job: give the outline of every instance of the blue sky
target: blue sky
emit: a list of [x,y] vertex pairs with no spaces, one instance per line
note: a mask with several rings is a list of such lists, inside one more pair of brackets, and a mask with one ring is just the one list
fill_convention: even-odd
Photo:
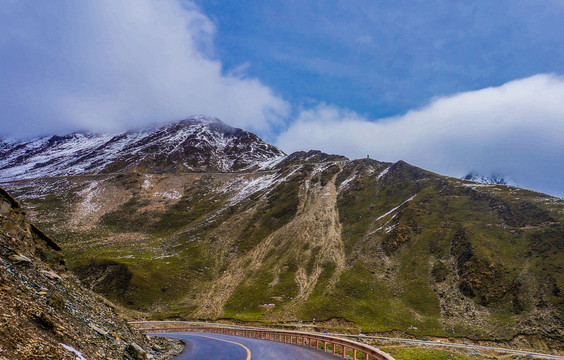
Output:
[[505,174],[517,184],[564,197],[564,36],[564,2],[557,0],[436,1],[337,1],[101,0],[63,1],[5,0],[0,9],[0,136],[26,137],[75,131],[111,132],[202,114],[216,116],[232,125],[253,131],[286,151],[315,148],[356,158],[367,156],[386,161],[404,160],[439,173],[459,177],[470,171]]
[[434,97],[499,85],[509,81],[542,73],[563,72],[564,42],[563,32],[564,5],[563,1],[480,1],[447,1],[443,0],[407,1],[306,1],[294,0],[272,1],[197,1],[202,10],[218,25],[217,53],[228,69],[249,63],[248,72],[279,92],[283,97],[294,103],[315,99],[347,108],[377,118],[400,114],[423,105]]

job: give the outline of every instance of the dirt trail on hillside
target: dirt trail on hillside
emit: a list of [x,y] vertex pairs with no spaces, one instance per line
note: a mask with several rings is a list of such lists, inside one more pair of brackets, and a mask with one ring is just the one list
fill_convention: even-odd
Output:
[[[344,245],[341,238],[341,228],[336,202],[337,194],[335,186],[335,177],[323,187],[318,182],[312,185],[307,179],[302,185],[300,191],[300,204],[296,216],[287,224],[266,238],[248,253],[234,260],[224,274],[218,279],[214,281],[212,287],[194,303],[199,306],[193,316],[203,318],[216,317],[221,315],[225,304],[237,286],[243,281],[261,269],[271,272],[276,276],[288,258],[292,257],[298,259],[299,267],[295,275],[295,280],[299,288],[298,293],[291,302],[276,312],[282,311],[286,317],[292,317],[296,312],[299,306],[307,300],[313,291],[323,270],[322,264],[335,263],[335,268],[330,281],[333,285],[337,281],[345,266],[345,258]],[[287,248],[291,250],[284,254],[278,254],[276,259],[267,259],[267,255],[275,248]],[[271,267],[265,269],[266,263]],[[308,263],[314,265],[307,268]],[[275,278],[271,286],[277,282]]]

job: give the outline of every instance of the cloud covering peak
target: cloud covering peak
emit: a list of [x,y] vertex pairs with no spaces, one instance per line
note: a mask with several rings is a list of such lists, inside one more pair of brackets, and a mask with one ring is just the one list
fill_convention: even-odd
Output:
[[[239,58],[214,44],[219,25],[190,0],[113,0],[53,1],[8,0],[0,8],[0,136],[21,137],[66,133],[76,131],[111,132],[182,119],[194,114],[212,115],[231,125],[252,131],[275,141],[286,152],[316,148],[353,157],[370,157],[388,161],[402,160],[447,175],[459,177],[471,171],[509,176],[516,184],[564,197],[564,77],[544,72],[560,70],[560,44],[558,14],[551,6],[544,21],[549,27],[528,23],[530,10],[521,9],[512,27],[499,29],[497,16],[490,24],[498,30],[493,38],[485,25],[473,22],[467,11],[453,5],[442,15],[455,13],[467,26],[421,24],[405,29],[392,13],[410,16],[415,10],[410,6],[395,3],[393,12],[382,10],[370,1],[362,11],[343,1],[332,15],[307,11],[319,22],[291,19],[298,3],[278,2],[279,8],[270,3],[248,9],[238,3],[216,2],[235,31],[240,22],[264,27],[243,27],[238,36],[225,38],[232,49],[240,49]],[[417,105],[428,95],[484,86],[537,73],[541,74],[508,82],[503,85],[434,98],[425,106],[394,117],[382,118],[387,110],[361,114],[362,109],[393,107],[409,97],[418,97]],[[352,34],[363,46],[326,47],[322,45],[350,44],[339,37],[347,26],[336,27],[333,18],[343,18],[342,9],[355,10],[354,22],[362,22],[369,8],[374,17],[362,25],[363,32]],[[450,50],[436,50],[432,34],[443,34],[445,29],[455,29],[449,43],[466,45],[457,59],[452,59]],[[539,63],[495,78],[495,74],[531,53],[538,54]],[[333,96],[324,96],[322,92],[288,94],[287,89],[305,89],[304,81],[316,88],[333,89]],[[535,30],[526,46],[519,48],[513,28]],[[254,72],[293,101],[293,106],[257,78],[249,76],[258,66],[266,72]],[[414,31],[429,37],[413,54],[402,50],[412,48]],[[251,53],[263,51],[284,55],[271,63]],[[464,75],[460,79],[466,86],[451,87],[447,73]],[[474,46],[475,25],[484,31],[480,36],[482,47]],[[354,94],[371,104],[355,107]],[[330,64],[336,54],[353,56]],[[481,4],[478,13],[491,12],[490,5]],[[476,83],[468,80],[474,76],[489,80]],[[436,9],[426,3],[421,6],[434,14]],[[439,87],[421,86],[422,82],[439,83]],[[354,52],[355,48],[365,51],[370,43],[372,53]],[[308,50],[306,57],[289,49]],[[307,66],[314,68],[316,76],[308,76]],[[254,33],[261,33],[263,42],[257,42]],[[380,59],[376,66],[364,59]],[[356,112],[332,104],[354,107]],[[435,72],[428,71],[438,58]],[[292,36],[281,40],[287,29]],[[395,43],[398,38],[396,34],[408,42]],[[509,0],[501,8],[514,6]],[[536,39],[544,39],[539,49]],[[497,49],[492,59],[491,45]],[[296,103],[309,104],[301,109]],[[321,6],[328,12],[331,6]]]
[[233,125],[257,131],[267,132],[289,113],[289,105],[257,79],[246,77],[244,71],[230,72],[222,68],[222,63],[214,57],[213,37],[216,31],[215,25],[192,2],[136,0],[88,0],[76,2],[58,1],[41,2],[25,1],[5,3],[0,11],[0,18],[8,20],[0,24],[0,55],[0,77],[10,85],[0,87],[2,100],[1,110],[3,118],[14,119],[4,126],[3,132],[12,135],[26,135],[31,128],[36,132],[62,132],[79,128],[95,131],[121,130],[154,122],[180,119],[192,114],[204,114],[218,117]]
[[564,196],[562,185],[564,174],[564,77],[548,74],[541,74],[524,79],[512,81],[500,86],[462,93],[435,99],[421,109],[409,111],[405,115],[372,121],[356,113],[324,104],[302,111],[295,122],[277,139],[277,145],[286,151],[301,149],[305,146],[343,154],[352,157],[363,157],[369,154],[374,158],[387,161],[404,160],[421,167],[444,174],[459,177],[472,170],[485,174],[498,173],[511,177],[517,184],[560,196]]

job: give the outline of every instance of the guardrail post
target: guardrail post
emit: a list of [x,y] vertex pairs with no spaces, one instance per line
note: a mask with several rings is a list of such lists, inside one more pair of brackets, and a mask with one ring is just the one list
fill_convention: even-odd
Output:
[[327,341],[324,341],[324,352],[328,351],[327,350]]
[[335,355],[336,353],[336,345],[334,342],[333,345],[332,354]]
[[319,349],[319,341],[320,340],[316,339],[316,349]]
[[343,344],[342,346],[342,358],[345,358],[346,356],[346,348]]
[[357,350],[353,348],[353,359],[356,360],[357,359],[356,354],[357,356]]
[[302,346],[305,346],[305,341],[306,339],[304,335],[302,338]]
[[369,360],[369,356],[366,352],[365,355],[365,360]]

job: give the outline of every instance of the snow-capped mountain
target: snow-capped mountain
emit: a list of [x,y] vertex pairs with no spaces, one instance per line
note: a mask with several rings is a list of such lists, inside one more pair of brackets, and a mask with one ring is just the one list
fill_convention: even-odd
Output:
[[41,137],[30,141],[20,141],[8,139],[0,139],[0,179],[5,180],[54,176],[107,173],[135,170],[156,173],[173,172],[205,171],[230,172],[257,169],[282,159],[285,155],[281,150],[263,141],[254,134],[225,124],[215,117],[196,116],[172,124],[115,134],[103,134],[75,133],[62,136]]
[[487,184],[508,185],[515,185],[511,180],[500,174],[492,174],[488,176],[474,172],[470,172],[461,179],[481,183]]

